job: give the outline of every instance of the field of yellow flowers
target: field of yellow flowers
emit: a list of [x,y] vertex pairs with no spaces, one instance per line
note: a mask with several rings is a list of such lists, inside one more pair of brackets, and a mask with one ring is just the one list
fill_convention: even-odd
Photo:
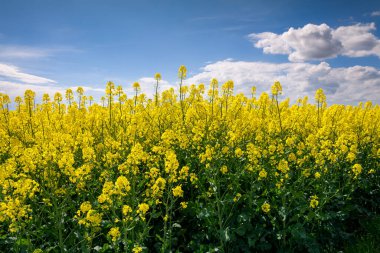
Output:
[[14,99],[14,109],[10,110],[11,99],[4,93],[0,96],[0,252],[262,252],[268,251],[297,252],[335,252],[343,247],[347,241],[358,233],[358,223],[379,214],[380,208],[379,176],[380,146],[380,107],[369,102],[357,106],[327,105],[323,90],[318,90],[313,99],[303,98],[292,105],[281,96],[282,86],[275,81],[270,94],[256,96],[254,86],[250,96],[235,94],[233,80],[219,86],[216,78],[208,85],[181,85],[186,77],[186,67],[179,68],[179,92],[172,89],[159,92],[161,74],[155,74],[156,84],[154,98],[148,99],[141,91],[138,83],[133,84],[135,95],[128,97],[121,88],[108,81],[105,95],[98,105],[79,88],[75,91],[68,89],[65,94],[56,93],[52,99],[45,93],[41,103],[35,103],[35,92],[26,90],[25,95]]

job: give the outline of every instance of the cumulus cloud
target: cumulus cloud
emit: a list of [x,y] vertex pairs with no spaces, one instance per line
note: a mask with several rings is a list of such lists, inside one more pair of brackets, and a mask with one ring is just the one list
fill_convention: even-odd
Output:
[[342,53],[344,55],[352,57],[360,57],[372,55],[376,55],[380,58],[380,41],[371,31],[376,30],[375,23],[365,25],[343,26],[339,27],[333,32],[334,36],[342,43],[344,49]]
[[380,103],[380,70],[373,67],[363,66],[356,66],[344,68],[333,68],[327,62],[322,62],[318,64],[302,63],[281,63],[253,62],[224,60],[209,64],[202,68],[201,72],[193,76],[187,80],[187,84],[198,83],[203,83],[208,84],[212,78],[217,78],[221,84],[230,79],[234,81],[235,85],[235,91],[249,95],[251,86],[256,86],[258,93],[265,92],[270,92],[270,88],[275,80],[281,81],[284,91],[284,97],[290,97],[293,102],[298,98],[305,96],[314,97],[315,91],[319,88],[323,88],[327,96],[329,104],[334,103],[355,104],[360,101],[364,101],[371,100],[376,103]]
[[253,42],[255,47],[262,48],[264,53],[269,54],[281,54],[288,55],[288,59],[293,62],[302,62],[310,60],[322,60],[336,57],[339,55],[343,55],[351,57],[359,57],[373,55],[380,57],[380,41],[373,33],[376,28],[374,23],[368,24],[359,24],[348,26],[341,26],[335,29],[330,27],[326,24],[317,25],[313,24],[308,24],[301,28],[291,28],[287,31],[281,34],[271,33],[272,32],[254,33],[248,35],[249,39]]
[[22,72],[18,67],[12,65],[1,63],[0,64],[0,78],[4,80],[4,79],[9,80],[9,79],[25,83],[34,84],[44,84],[55,83],[55,81],[51,79],[46,78]]

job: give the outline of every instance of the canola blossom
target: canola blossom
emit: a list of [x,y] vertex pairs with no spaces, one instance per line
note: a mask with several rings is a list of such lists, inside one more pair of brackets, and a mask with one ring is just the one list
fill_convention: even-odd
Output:
[[311,247],[322,251],[326,248],[341,250],[346,226],[365,212],[369,215],[379,213],[380,107],[369,102],[355,106],[347,105],[328,105],[322,89],[316,90],[315,101],[310,101],[306,97],[291,105],[288,99],[282,97],[282,86],[277,80],[272,87],[271,94],[265,93],[256,96],[256,88],[252,87],[250,97],[234,93],[234,82],[230,80],[219,86],[218,80],[211,79],[207,92],[204,84],[187,86],[183,84],[187,71],[185,66],[181,66],[178,73],[180,88],[177,95],[174,89],[159,91],[161,75],[157,72],[153,99],[147,98],[136,81],[132,86],[134,94],[129,97],[123,91],[122,87],[108,81],[104,97],[99,104],[80,87],[75,90],[68,89],[64,94],[56,93],[52,99],[45,93],[41,103],[36,103],[36,93],[27,89],[24,96],[14,98],[14,110],[10,110],[11,98],[0,93],[0,251],[15,252],[46,252],[50,250],[64,252],[167,252],[176,250],[187,252],[255,252],[284,249],[296,252],[304,252]]

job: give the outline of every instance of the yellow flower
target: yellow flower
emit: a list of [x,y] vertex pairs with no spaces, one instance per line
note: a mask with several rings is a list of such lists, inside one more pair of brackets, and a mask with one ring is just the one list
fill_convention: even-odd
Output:
[[355,153],[351,152],[350,151],[347,155],[346,159],[348,160],[346,161],[353,162],[356,158],[356,157]]
[[211,88],[217,88],[218,86],[218,80],[214,78],[212,78],[210,84]]
[[141,89],[140,88],[140,84],[138,82],[134,82],[133,84],[133,88],[135,88],[137,90]]
[[119,230],[119,227],[115,227],[111,228],[109,232],[108,231],[108,235],[112,238],[113,243],[114,242],[119,238],[121,234]]
[[243,151],[239,148],[238,147],[235,151],[235,155],[238,157],[241,157],[243,155]]
[[322,175],[318,172],[317,171],[314,175],[316,179],[319,179],[321,176]]
[[264,213],[268,213],[270,210],[270,204],[266,202],[261,206],[261,208]]
[[181,185],[176,186],[173,190],[172,188],[173,196],[176,197],[183,197],[183,193],[184,193],[182,189]]
[[166,184],[166,180],[164,178],[160,177],[158,178],[157,178],[155,182],[151,188],[152,189],[152,193],[155,197],[156,195],[161,196],[163,191],[165,188]]
[[315,96],[315,100],[317,103],[321,103],[320,104],[325,102],[326,101],[326,97],[322,89],[321,88],[317,90]]
[[133,253],[141,253],[143,251],[142,247],[138,246],[134,246],[134,248],[132,250]]
[[272,154],[276,151],[276,146],[272,145],[271,144],[268,148],[271,155]]
[[190,181],[192,184],[196,184],[198,182],[198,178],[195,173],[190,173]]
[[50,99],[49,94],[45,93],[44,95],[43,93],[43,99],[42,97],[43,102],[47,103],[48,101],[49,103]]
[[163,78],[162,77],[160,73],[156,73],[154,77],[155,79],[155,80],[159,81]]
[[149,205],[145,203],[141,203],[143,204],[139,204],[138,207],[138,213],[140,213],[144,215],[148,212],[149,208]]
[[112,96],[115,88],[115,84],[111,81],[108,81],[106,87],[106,93],[108,96]]
[[304,177],[309,177],[311,175],[310,170],[311,169],[306,169],[302,171],[302,175],[306,176]]
[[237,193],[233,200],[235,202],[239,201],[239,199],[240,199],[242,195],[239,193]]
[[119,176],[116,181],[115,183],[115,187],[118,194],[125,195],[131,190],[130,184],[128,180],[125,176]]
[[183,65],[181,65],[178,70],[178,76],[180,79],[184,79],[186,78],[187,70],[185,66]]
[[234,82],[231,80],[229,80],[222,85],[222,90],[223,88],[224,93],[230,95],[228,94],[232,93],[234,86]]
[[281,160],[278,165],[278,170],[279,170],[283,173],[287,173],[288,170],[289,172],[288,162],[284,160]]
[[96,227],[100,226],[100,224],[102,220],[102,214],[96,212],[96,211],[92,209],[88,211],[84,222],[83,222],[87,227],[94,226],[92,227]]
[[168,173],[173,173],[177,170],[179,165],[176,154],[175,153],[173,150],[168,150],[170,151],[166,152],[165,159],[165,172]]
[[78,87],[77,90],[76,90],[79,95],[83,95],[84,93],[84,89],[82,87]]
[[294,153],[290,153],[288,157],[288,161],[293,162],[295,162],[297,159],[296,155]]
[[276,96],[280,94],[282,94],[282,87],[280,83],[281,82],[276,81],[272,86],[271,88],[272,94],[272,95]]
[[354,178],[357,178],[360,173],[361,175],[362,170],[362,166],[359,164],[355,164],[354,166],[353,164],[352,170],[355,176]]
[[262,179],[267,177],[267,173],[265,169],[262,169],[259,173],[259,179]]
[[131,207],[127,205],[123,205],[122,209],[122,213],[125,217],[126,216],[130,213],[132,212],[132,208]]
[[106,194],[102,194],[98,196],[98,201],[100,204],[105,203],[108,199],[109,201],[109,198]]
[[183,166],[181,170],[180,171],[180,176],[184,179],[188,176],[189,172],[189,167],[187,166]]
[[182,208],[185,209],[187,208],[187,202],[182,202],[180,203]]
[[92,210],[92,206],[90,202],[86,201],[87,202],[82,203],[80,207],[80,209],[83,213],[87,213],[91,208]]
[[16,96],[15,100],[14,101],[19,104],[22,103],[22,98],[20,96]]
[[228,170],[227,166],[223,165],[220,170],[220,171],[222,174],[226,174],[228,171]]
[[311,208],[315,208],[317,207],[319,203],[318,198],[316,195],[313,195],[311,198],[310,202],[310,206]]

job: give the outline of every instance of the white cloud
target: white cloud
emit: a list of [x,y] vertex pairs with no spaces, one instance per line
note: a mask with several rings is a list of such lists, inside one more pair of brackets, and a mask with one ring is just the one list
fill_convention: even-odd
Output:
[[36,92],[37,97],[42,97],[43,93],[47,93],[51,96],[52,96],[57,92],[64,94],[65,90],[64,88],[56,86],[50,86],[42,85],[36,84],[38,85],[25,84],[15,83],[7,81],[0,81],[0,92],[4,93],[8,95],[13,99],[17,96],[23,96],[26,90],[30,89]]
[[[36,98],[38,102],[44,93],[48,93],[50,96],[54,96],[55,92],[60,92],[61,94],[65,94],[66,89],[70,88],[75,92],[78,86],[65,87],[63,86],[58,86],[56,81],[48,78],[38,76],[25,73],[21,71],[18,67],[8,64],[0,63],[0,92],[7,94],[13,99],[17,96],[23,96],[26,89],[30,89],[36,92]],[[105,89],[97,88],[85,85],[81,86],[84,90],[86,95],[91,96],[100,101],[100,97],[105,94]]]
[[278,64],[274,63],[258,62],[232,61],[225,60],[206,65],[199,74],[195,75],[187,80],[187,84],[198,83],[203,83],[208,84],[212,78],[217,78],[221,84],[230,79],[234,81],[235,85],[235,91],[244,93],[249,96],[251,86],[256,86],[259,94],[262,92],[270,92],[270,87],[276,79],[281,82],[284,92],[284,97],[290,97],[293,102],[299,97],[308,96],[312,101],[317,88],[324,88],[329,104],[335,103],[354,104],[360,101],[364,101],[371,100],[376,103],[380,103],[380,70],[373,67],[363,66],[357,66],[345,68],[333,68],[327,62],[322,62],[318,64],[302,63],[284,63]]
[[[17,96],[24,96],[25,90],[30,89],[36,93],[36,97],[37,101],[40,101],[44,93],[48,94],[53,98],[54,94],[58,92],[64,95],[67,89],[71,89],[75,92],[79,86],[83,88],[85,96],[93,96],[95,102],[100,102],[102,96],[105,96],[105,84],[103,88],[93,87],[89,85],[67,86],[66,87],[55,84],[46,85],[44,84],[37,84],[15,83],[11,81],[0,81],[0,93],[4,93],[8,95],[13,99]],[[153,98],[154,93],[154,89],[156,81],[154,78],[146,77],[142,77],[136,81],[140,83],[141,91],[149,98]],[[161,80],[159,84],[159,92],[172,88],[175,88],[175,85],[168,84],[170,83],[165,80]],[[134,94],[134,90],[131,85],[128,87],[123,87],[124,92],[131,98]]]
[[376,55],[380,58],[380,41],[371,31],[376,30],[375,23],[365,25],[343,26],[339,27],[335,30],[333,32],[334,37],[338,39],[342,44],[344,49],[342,53],[344,55],[352,57],[360,57],[372,55]]
[[359,24],[348,26],[341,26],[336,29],[334,29],[325,24],[318,25],[308,24],[301,28],[291,28],[287,31],[281,34],[277,34],[269,32],[257,33],[248,34],[249,39],[253,42],[255,47],[262,48],[264,53],[269,54],[283,54],[288,55],[288,59],[293,62],[302,62],[310,60],[320,60],[337,57],[339,55],[343,55],[351,57],[359,57],[373,55],[380,57],[380,40],[372,33],[376,28],[374,23],[368,24]]
[[371,13],[371,16],[375,17],[376,16],[380,16],[380,11],[375,11]]
[[[318,64],[304,63],[278,63],[258,62],[236,61],[230,59],[207,64],[204,66],[198,74],[192,76],[185,80],[186,85],[203,83],[207,86],[212,78],[217,78],[220,84],[224,83],[228,80],[233,80],[235,84],[235,93],[241,92],[249,96],[251,87],[256,85],[258,94],[265,92],[270,92],[270,87],[276,80],[280,81],[283,87],[283,94],[282,98],[290,97],[292,102],[301,97],[309,95],[310,101],[314,101],[314,94],[317,88],[324,88],[329,104],[337,103],[350,104],[355,104],[361,101],[371,100],[375,103],[380,104],[380,69],[367,66],[357,66],[341,68],[334,68],[324,61]],[[26,84],[16,84],[10,81],[0,81],[0,92],[6,93],[12,97],[23,96],[26,89],[31,89],[35,91],[38,98],[41,98],[43,93],[49,93],[52,97],[56,91],[64,94],[66,89],[70,88],[75,91],[77,87],[63,87],[55,84],[45,85],[44,83]],[[155,83],[155,79],[150,77],[143,77],[137,80],[140,84],[141,88],[141,92],[145,93],[149,98],[153,98]],[[100,97],[104,95],[105,88],[92,87],[91,85],[81,85],[84,89],[86,96],[92,95],[96,101],[100,102]],[[165,80],[160,80],[160,92],[172,88],[178,87],[178,84],[171,84]],[[128,87],[124,86],[124,90],[130,97],[134,95],[134,91],[131,84]]]
[[1,63],[0,64],[0,78],[8,80],[10,79],[16,81],[32,84],[46,84],[57,83],[54,80],[22,72],[18,67],[12,65]]
[[264,33],[255,34],[251,34],[250,33],[249,38],[254,41],[257,41],[255,45],[255,46],[259,48],[263,48],[264,53],[269,54],[290,54],[292,51],[290,46],[278,35],[274,33],[268,32],[262,32]]

